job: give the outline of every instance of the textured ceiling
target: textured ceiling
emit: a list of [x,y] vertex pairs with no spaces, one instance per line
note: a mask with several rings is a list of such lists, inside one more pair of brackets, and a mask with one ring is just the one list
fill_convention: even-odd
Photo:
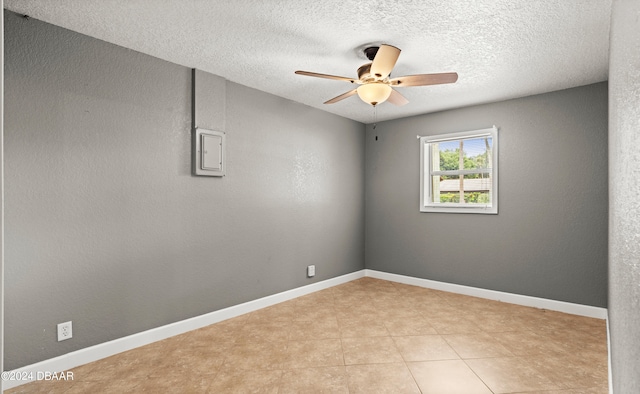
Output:
[[479,0],[470,2],[445,0],[371,1],[334,0],[316,1],[282,0],[244,0],[228,1],[184,0],[4,0],[7,9],[175,63],[213,73],[229,80],[365,123],[373,123],[375,110],[354,96],[331,106],[321,103],[353,88],[349,83],[294,75],[294,70],[306,70],[355,78],[357,68],[368,61],[360,51],[369,44],[387,43],[403,49],[391,76],[457,71],[460,79],[454,84],[400,89],[410,103],[400,108],[386,102],[377,107],[377,120],[385,120],[568,88],[608,80],[609,23],[611,0]]

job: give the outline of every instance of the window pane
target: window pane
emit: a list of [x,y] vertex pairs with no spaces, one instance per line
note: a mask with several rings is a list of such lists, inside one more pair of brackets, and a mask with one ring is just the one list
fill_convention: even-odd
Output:
[[[456,140],[454,141],[450,141],[435,143],[433,145],[433,151],[434,157],[439,157],[439,169],[436,169],[441,171],[452,170],[460,170],[460,141]],[[435,165],[434,166],[434,170],[436,170]]]
[[485,137],[476,137],[472,138],[432,143],[432,154],[434,159],[432,167],[432,171],[440,171],[468,169],[484,169],[491,168],[491,159],[490,154],[493,141],[490,135]]
[[461,182],[460,176],[431,176],[432,194],[432,199],[431,203],[461,203],[460,198],[461,190],[464,196],[463,203],[474,204],[487,204],[491,202],[491,190],[492,182],[489,174],[480,174],[472,174],[464,175]]
[[482,137],[463,140],[464,164],[464,169],[482,169],[491,168],[490,152],[491,150],[492,140],[490,136]]

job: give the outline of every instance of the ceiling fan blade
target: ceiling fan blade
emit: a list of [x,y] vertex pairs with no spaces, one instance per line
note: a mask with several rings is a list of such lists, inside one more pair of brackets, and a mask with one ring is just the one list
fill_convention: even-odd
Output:
[[392,90],[391,94],[390,95],[387,100],[389,102],[397,106],[401,106],[407,104],[408,100],[401,94],[395,90]]
[[424,74],[405,76],[392,79],[389,81],[392,86],[400,87],[409,86],[421,86],[441,84],[452,83],[456,82],[458,78],[458,74],[454,72],[449,73]]
[[357,93],[357,89],[352,89],[354,90],[349,91],[331,99],[323,103],[326,104],[332,104],[347,98],[356,94]]
[[355,79],[346,77],[331,75],[312,72],[297,70],[299,71],[295,71],[295,74],[308,76],[321,78],[337,80],[346,81],[351,83],[355,83],[356,81]]
[[383,79],[388,76],[395,65],[400,54],[401,50],[393,46],[383,44],[379,48],[372,62],[370,70],[371,74],[376,77]]

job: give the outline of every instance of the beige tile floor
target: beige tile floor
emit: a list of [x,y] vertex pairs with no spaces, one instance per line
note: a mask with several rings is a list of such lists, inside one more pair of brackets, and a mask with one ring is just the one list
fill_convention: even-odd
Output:
[[8,393],[201,393],[459,393],[464,394],[487,393],[608,393],[606,329],[604,321],[476,298],[368,278],[363,278],[104,359],[73,369],[73,382],[35,382],[12,389]]

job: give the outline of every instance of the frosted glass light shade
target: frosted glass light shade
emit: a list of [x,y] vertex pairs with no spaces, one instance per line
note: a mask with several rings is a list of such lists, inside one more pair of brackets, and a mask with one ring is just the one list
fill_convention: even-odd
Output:
[[358,87],[357,90],[358,95],[364,102],[374,106],[387,100],[390,95],[392,91],[392,87],[386,84],[374,82],[375,83],[370,83],[364,84]]

